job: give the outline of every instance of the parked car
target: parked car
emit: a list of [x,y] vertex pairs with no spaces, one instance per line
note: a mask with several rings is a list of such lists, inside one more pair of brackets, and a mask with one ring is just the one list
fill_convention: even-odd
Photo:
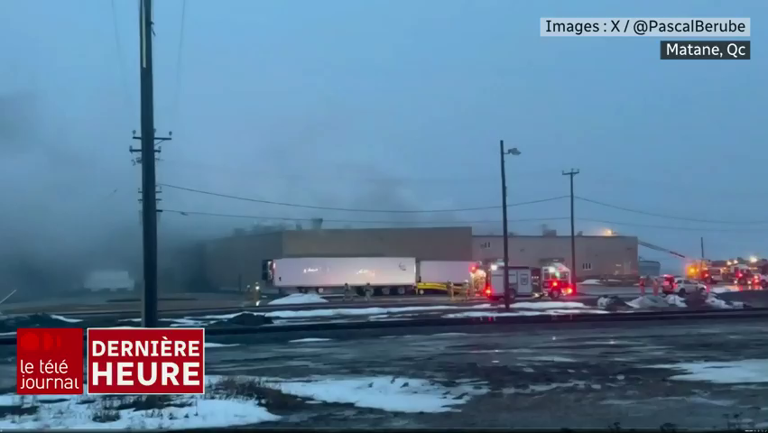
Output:
[[706,285],[696,281],[680,277],[668,276],[664,276],[661,287],[663,293],[668,295],[673,294],[684,296],[685,294],[694,292],[698,290],[706,290]]

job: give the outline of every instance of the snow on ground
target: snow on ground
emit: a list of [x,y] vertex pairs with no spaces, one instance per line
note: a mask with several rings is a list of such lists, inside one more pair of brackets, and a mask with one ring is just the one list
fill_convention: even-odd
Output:
[[563,383],[540,384],[536,385],[529,385],[524,388],[506,388],[502,390],[503,394],[528,394],[544,392],[560,388],[571,388],[584,389],[588,386],[587,382],[574,380],[569,382]]
[[[82,430],[129,429],[152,430],[178,430],[182,429],[228,427],[254,424],[267,421],[277,421],[280,417],[272,414],[252,400],[238,399],[208,399],[199,397],[177,398],[173,402],[186,404],[186,407],[169,407],[147,411],[130,408],[122,410],[113,409],[121,400],[109,400],[82,395],[74,396],[20,396],[13,394],[0,395],[0,406],[9,406],[38,407],[37,413],[28,415],[11,415],[0,419],[0,430],[16,430],[20,429],[39,430],[64,429]],[[134,397],[126,396],[123,401],[129,401]],[[100,417],[104,422],[93,421]]]
[[737,286],[716,286],[711,288],[711,292],[718,294],[718,293],[722,293],[737,292],[742,290]]
[[292,294],[269,302],[269,305],[280,305],[303,304],[326,303],[329,301],[316,294],[300,294]]
[[205,349],[213,348],[217,348],[232,347],[239,346],[239,344],[226,344],[206,341],[204,345]]
[[68,318],[63,316],[57,315],[50,315],[51,318],[65,322],[70,323],[76,323],[84,321],[82,319]]
[[710,293],[706,299],[706,303],[710,306],[714,308],[725,309],[743,309],[745,305],[743,302],[728,302],[717,297],[717,295]]
[[317,342],[321,342],[330,341],[333,339],[323,338],[302,338],[304,339],[291,340],[288,342],[293,343],[302,343]]
[[15,336],[17,332],[13,331],[12,332],[8,332],[0,333],[0,336]]
[[603,284],[599,281],[601,280],[593,279],[587,279],[582,282],[578,284],[581,285],[601,285]]
[[461,405],[469,401],[473,396],[488,393],[487,387],[475,385],[464,385],[453,388],[448,388],[424,379],[405,378],[389,376],[376,376],[374,377],[315,377],[304,380],[263,379],[261,383],[284,393],[329,403],[353,404],[358,407],[379,409],[392,412],[417,413],[421,412],[430,413],[446,412],[452,410],[451,406]]
[[[208,322],[187,318],[176,318],[172,319],[168,318],[165,318],[160,321],[171,322],[170,327],[205,327],[208,323]],[[118,322],[124,322],[141,323],[143,319],[139,318],[132,318],[128,319],[122,319]]]
[[229,314],[217,315],[210,315],[199,317],[189,317],[186,319],[195,320],[229,320],[241,314],[263,315],[270,318],[277,319],[292,319],[321,317],[342,316],[369,316],[393,314],[420,311],[420,312],[429,311],[457,309],[463,307],[455,306],[415,306],[413,307],[396,307],[388,308],[378,307],[356,308],[321,309],[292,311],[290,310],[261,313],[248,311]]
[[585,304],[578,302],[569,302],[547,301],[541,302],[518,302],[511,304],[511,308],[520,309],[531,309],[542,310],[570,308],[588,308]]
[[684,371],[686,373],[670,377],[670,380],[693,381],[704,381],[723,384],[752,383],[768,383],[768,359],[753,359],[751,360],[745,360],[725,362],[693,362],[673,364],[669,364],[649,366],[649,368],[664,368]]
[[687,308],[687,303],[686,305],[685,299],[677,295],[671,294],[673,295],[669,295],[665,298],[669,305],[677,306],[678,307],[683,308]]
[[551,315],[585,314],[610,314],[608,311],[592,309],[551,309],[553,310],[535,311],[526,311],[504,312],[487,311],[479,312],[474,311],[448,314],[441,316],[444,318],[464,318],[487,317],[511,317],[528,316]]
[[552,362],[563,362],[561,363],[570,362],[577,362],[575,359],[566,357],[554,356],[536,356],[534,357],[522,357],[518,358],[519,360],[528,361]]

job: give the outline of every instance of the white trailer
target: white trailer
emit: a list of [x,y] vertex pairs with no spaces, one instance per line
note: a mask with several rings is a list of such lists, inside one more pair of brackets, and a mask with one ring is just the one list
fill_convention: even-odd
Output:
[[129,271],[120,271],[103,270],[90,272],[85,278],[83,286],[86,290],[94,291],[130,291],[134,290],[135,284],[135,280],[130,275]]
[[412,258],[368,257],[350,257],[348,258],[287,258],[267,261],[267,285],[283,289],[296,289],[300,292],[315,291],[322,294],[328,291],[337,292],[347,284],[361,295],[365,286],[369,284],[373,287],[375,295],[405,294],[412,292],[416,283],[416,260]]

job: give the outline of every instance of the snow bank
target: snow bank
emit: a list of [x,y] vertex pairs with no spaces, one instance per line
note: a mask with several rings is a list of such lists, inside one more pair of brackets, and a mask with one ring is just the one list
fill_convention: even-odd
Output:
[[226,344],[206,341],[203,346],[207,349],[212,348],[217,348],[232,347],[239,346],[239,344]]
[[82,319],[68,318],[63,316],[57,315],[50,315],[51,318],[54,319],[62,321],[68,323],[78,323],[83,321]]
[[269,305],[280,305],[303,304],[326,303],[329,301],[316,294],[292,294],[282,298],[276,299],[270,302],[269,301]]
[[671,305],[682,308],[687,308],[687,303],[686,305],[685,299],[677,295],[672,294],[665,297],[666,300],[669,305]]
[[603,284],[599,281],[601,280],[593,279],[587,279],[582,282],[578,283],[580,285],[601,285]]
[[242,314],[262,315],[269,318],[278,319],[291,319],[342,316],[370,316],[394,314],[412,312],[443,310],[458,309],[463,307],[453,306],[416,306],[412,307],[396,307],[388,308],[378,307],[356,308],[318,309],[293,311],[289,310],[260,313],[250,311],[219,315],[210,315],[199,317],[192,317],[186,318],[192,320],[229,320]]
[[657,365],[648,368],[665,368],[685,371],[685,374],[678,375],[670,377],[671,380],[690,381],[704,381],[723,384],[750,383],[768,383],[768,359],[757,359],[753,360],[745,360],[725,362],[697,362]]
[[625,303],[633,308],[640,308],[644,309],[649,308],[666,308],[670,305],[667,300],[660,296],[649,295],[645,295]]
[[[17,416],[11,415],[0,419],[0,430],[54,430],[61,429],[84,430],[123,430],[128,429],[151,430],[174,430],[239,426],[279,420],[278,416],[272,414],[252,400],[228,399],[224,400],[195,397],[174,399],[174,403],[186,404],[186,407],[170,407],[146,411],[133,409],[117,410],[110,409],[108,400],[81,395],[75,396],[25,396],[24,400],[15,394],[0,395],[0,406],[38,406],[37,414]],[[93,421],[99,417],[116,420],[103,422]],[[126,396],[125,401],[133,398]]]
[[[203,321],[195,319],[185,318],[176,318],[170,319],[160,319],[160,322],[169,322],[171,327],[205,327],[208,323],[207,321]],[[122,319],[118,322],[124,322],[141,323],[143,319],[139,318],[132,318],[128,319]]]
[[716,293],[722,293],[737,292],[741,289],[737,286],[716,286],[711,288],[711,292]]
[[561,308],[569,309],[576,308],[588,308],[585,304],[578,302],[571,302],[546,301],[542,302],[518,302],[511,304],[511,308],[520,309],[526,309],[545,310]]
[[710,293],[705,300],[706,304],[714,308],[721,309],[743,309],[746,305],[742,302],[729,302],[719,298],[717,295]]
[[288,342],[293,343],[300,343],[319,342],[332,341],[332,339],[324,338],[302,338],[304,339],[291,340]]
[[309,380],[293,381],[286,381],[279,379],[265,379],[262,383],[284,393],[329,403],[353,404],[358,407],[379,409],[392,412],[419,413],[435,413],[451,411],[451,406],[462,405],[470,400],[473,396],[488,393],[488,388],[470,385],[448,388],[424,379],[403,378],[390,376],[376,376],[372,377],[313,378]]
[[551,309],[553,310],[535,311],[498,312],[490,311],[485,311],[481,312],[475,311],[448,314],[441,316],[444,318],[466,318],[489,317],[516,317],[529,316],[552,315],[588,314],[611,314],[607,311],[592,309]]

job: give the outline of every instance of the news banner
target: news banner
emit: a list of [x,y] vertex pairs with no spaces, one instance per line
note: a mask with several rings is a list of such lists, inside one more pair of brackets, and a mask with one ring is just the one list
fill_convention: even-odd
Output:
[[[695,40],[660,40],[660,60],[751,60],[751,41],[731,38],[748,38],[751,34],[751,18],[540,18],[540,36],[545,37],[646,37],[669,38],[704,38]],[[727,38],[727,40],[710,40],[705,38]]]
[[201,328],[92,328],[86,329],[86,340],[83,329],[33,328],[19,328],[17,332],[17,381],[16,390],[18,395],[75,395],[87,393],[93,395],[118,395],[123,394],[140,395],[205,394],[205,330]]

